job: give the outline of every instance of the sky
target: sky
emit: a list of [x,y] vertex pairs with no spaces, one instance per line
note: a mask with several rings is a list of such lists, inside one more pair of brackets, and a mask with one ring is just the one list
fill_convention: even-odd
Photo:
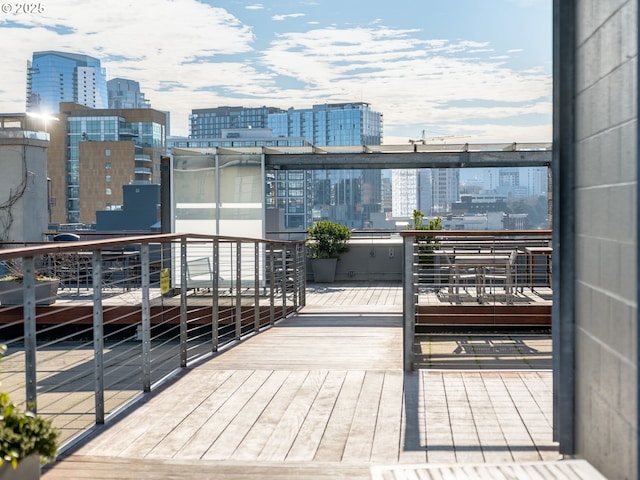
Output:
[[[552,0],[266,0],[262,3],[248,0],[48,0],[35,4],[3,3],[0,10],[0,42],[3,46],[3,64],[0,85],[0,113],[25,112],[27,62],[35,51],[53,50],[88,55],[99,59],[109,78],[121,77],[137,81],[153,109],[171,112],[171,135],[188,135],[188,117],[193,109],[224,106],[306,108],[325,103],[364,102],[383,115],[384,144],[406,144],[411,139],[425,139],[432,143],[550,142],[552,137]],[[40,12],[17,11],[17,5],[38,5]]]

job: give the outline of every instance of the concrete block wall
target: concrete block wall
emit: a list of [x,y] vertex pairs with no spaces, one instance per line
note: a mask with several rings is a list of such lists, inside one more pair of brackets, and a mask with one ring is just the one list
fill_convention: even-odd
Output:
[[47,188],[47,148],[49,144],[48,140],[4,136],[0,131],[0,170],[2,174],[0,178],[0,202],[3,206],[0,210],[0,241],[33,242],[44,241],[49,222]]
[[[350,240],[349,251],[341,255],[336,267],[336,281],[387,281],[402,282],[402,276],[403,260],[402,241],[399,237],[395,239]],[[313,281],[312,269],[308,258],[307,261],[308,280]]]
[[637,319],[637,265],[638,259],[637,224],[638,209],[637,186],[638,148],[637,138],[638,72],[638,0],[576,0],[575,88],[574,176],[575,222],[575,438],[576,455],[585,458],[609,479],[638,478],[637,452],[638,448]]

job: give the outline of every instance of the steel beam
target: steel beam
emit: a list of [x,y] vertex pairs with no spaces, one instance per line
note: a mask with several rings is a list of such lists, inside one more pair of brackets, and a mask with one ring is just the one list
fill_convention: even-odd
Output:
[[265,168],[270,169],[297,170],[352,169],[403,169],[426,168],[474,168],[497,167],[549,167],[552,162],[552,150],[481,151],[453,151],[449,152],[435,151],[400,152],[340,153],[266,154],[265,156]]

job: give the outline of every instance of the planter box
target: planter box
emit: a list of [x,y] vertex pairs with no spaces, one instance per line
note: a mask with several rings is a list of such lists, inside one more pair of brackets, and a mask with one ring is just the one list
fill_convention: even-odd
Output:
[[41,468],[38,455],[30,455],[18,463],[17,469],[13,469],[12,464],[4,463],[0,468],[0,480],[36,480],[40,479],[40,474]]
[[[23,305],[23,287],[22,282],[11,280],[0,281],[0,304],[5,305]],[[36,305],[52,305],[56,300],[59,280],[36,280]]]
[[330,283],[335,281],[335,275],[337,263],[337,259],[333,258],[328,259],[312,259],[311,263],[315,282],[326,283]]

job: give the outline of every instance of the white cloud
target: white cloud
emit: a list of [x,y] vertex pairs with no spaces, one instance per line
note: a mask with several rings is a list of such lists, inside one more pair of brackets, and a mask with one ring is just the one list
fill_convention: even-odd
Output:
[[[492,121],[534,114],[550,117],[551,76],[540,70],[521,72],[506,68],[503,55],[499,59],[479,56],[477,49],[482,45],[470,42],[451,42],[444,40],[422,41],[411,36],[412,31],[381,29],[328,29],[281,35],[264,54],[263,61],[269,70],[277,74],[293,78],[305,85],[303,98],[331,101],[345,101],[356,98],[371,102],[374,108],[384,113],[385,129],[391,131],[397,126],[469,122],[473,124],[482,119]],[[459,106],[465,100],[473,105],[483,102],[499,106]],[[294,91],[289,90],[278,93],[289,98],[301,96]]]
[[[550,140],[551,94],[551,74],[540,69],[517,71],[506,66],[511,52],[496,51],[492,44],[462,40],[422,39],[419,31],[376,26],[344,28],[311,28],[304,32],[282,32],[259,48],[253,29],[224,9],[209,6],[194,0],[141,0],[127,2],[126,16],[101,0],[57,0],[43,15],[17,18],[0,17],[0,36],[11,39],[11,48],[5,48],[3,59],[3,81],[0,86],[1,110],[7,112],[24,111],[26,66],[34,51],[59,50],[91,55],[100,59],[110,78],[118,76],[137,80],[155,109],[171,111],[172,134],[187,135],[188,116],[192,109],[228,105],[308,108],[317,103],[363,100],[384,114],[386,144],[392,137],[414,137],[427,125],[445,125],[448,130],[473,130],[478,137],[490,137],[489,129],[504,133],[513,132],[524,135],[545,134],[544,140]],[[542,127],[523,127],[520,131],[499,125],[526,115],[544,118]],[[257,2],[244,8],[256,11],[267,9]],[[305,15],[300,14],[281,15],[281,19]]]
[[274,15],[272,16],[272,20],[277,21],[282,21],[289,18],[296,18],[303,17],[306,15],[302,13],[295,13],[293,14],[286,14]]
[[[34,51],[55,50],[86,54],[100,59],[107,72],[109,78],[118,76],[138,80],[154,108],[172,110],[172,120],[185,124],[191,109],[198,106],[197,90],[214,86],[231,87],[240,78],[259,76],[251,67],[241,62],[235,63],[225,62],[229,55],[252,52],[254,39],[251,29],[225,10],[208,6],[193,0],[172,1],[168,0],[140,0],[128,3],[125,16],[111,5],[101,1],[58,0],[53,4],[48,4],[44,15],[23,16],[17,19],[25,28],[16,27],[7,16],[0,19],[0,35],[11,40],[12,47],[3,52],[3,111],[23,111],[25,107],[25,94],[26,66]],[[175,84],[171,92],[162,92],[161,88],[164,83]]]

